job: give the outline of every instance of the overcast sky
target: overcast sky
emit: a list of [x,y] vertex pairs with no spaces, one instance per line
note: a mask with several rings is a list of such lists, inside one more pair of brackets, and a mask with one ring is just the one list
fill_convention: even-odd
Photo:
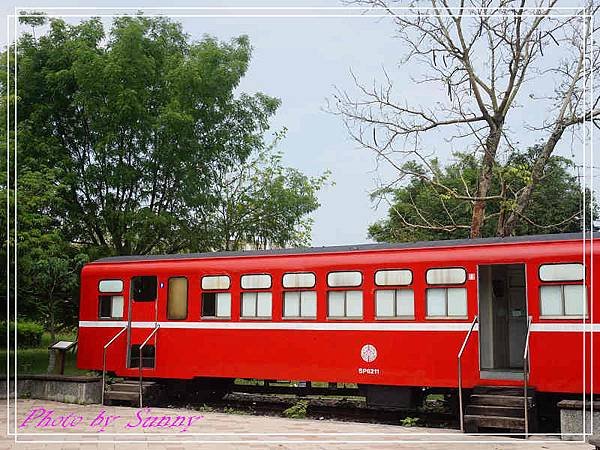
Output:
[[[314,215],[313,246],[367,242],[367,227],[386,214],[385,204],[376,210],[368,195],[376,186],[377,173],[388,178],[392,173],[389,168],[377,167],[374,156],[351,141],[340,118],[325,111],[327,99],[331,99],[335,86],[352,91],[353,85],[350,70],[366,82],[381,78],[383,65],[395,81],[399,95],[413,101],[428,102],[443,94],[443,88],[417,87],[410,81],[411,68],[399,66],[398,61],[403,52],[400,42],[394,38],[394,27],[389,20],[369,17],[334,18],[228,17],[187,17],[174,19],[181,21],[185,30],[195,41],[207,33],[225,41],[245,33],[249,36],[254,49],[251,66],[239,89],[249,93],[259,91],[281,99],[282,104],[272,123],[274,131],[287,126],[289,134],[279,147],[284,153],[284,162],[310,175],[317,175],[330,169],[335,185],[326,187],[320,194],[321,207]],[[224,2],[202,2],[179,0],[176,6],[299,5],[339,6],[340,2],[332,1]],[[439,139],[431,142],[434,149],[443,159],[455,148]],[[125,5],[121,0],[85,1],[86,6],[114,7]],[[126,6],[138,7],[164,6],[164,1],[127,1]],[[56,0],[30,0],[25,7],[56,7]],[[57,13],[111,14],[112,10],[82,11],[53,11]],[[9,0],[2,4],[3,13],[11,13],[17,2]],[[60,6],[81,6],[82,2],[64,0]],[[210,13],[202,11],[173,11],[181,14]],[[562,152],[569,156],[571,151],[565,147]]]

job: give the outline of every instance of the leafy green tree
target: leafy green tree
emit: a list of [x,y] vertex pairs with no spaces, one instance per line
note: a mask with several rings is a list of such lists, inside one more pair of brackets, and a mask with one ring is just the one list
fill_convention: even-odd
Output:
[[[388,217],[370,226],[369,235],[377,241],[407,241],[468,238],[470,232],[473,203],[464,201],[447,192],[475,192],[480,169],[479,162],[472,154],[454,153],[454,162],[442,167],[437,159],[426,169],[412,162],[404,168],[412,174],[404,188],[381,190],[373,195],[379,199],[390,198]],[[558,156],[551,156],[544,170],[543,181],[534,192],[526,214],[521,214],[519,224],[514,231],[514,235],[539,234],[580,231],[583,200],[583,192],[577,179],[572,173],[573,165],[571,161]],[[496,166],[494,176],[495,183],[491,186],[490,195],[495,200],[490,202],[482,225],[482,237],[496,236],[497,222],[515,210],[520,193],[528,185],[532,170],[541,147],[533,147],[524,152],[512,152],[504,163]],[[432,171],[435,176],[430,179],[427,174]],[[590,200],[589,192],[586,198]]]
[[241,37],[224,44],[208,36],[196,43],[189,43],[179,24],[163,19],[129,17],[116,19],[107,34],[98,18],[70,26],[61,20],[50,20],[50,31],[36,40],[28,34],[19,45],[19,86],[24,86],[19,101],[21,153],[31,159],[31,170],[41,163],[63,171],[63,230],[71,241],[96,249],[97,254],[138,254],[206,249],[205,242],[193,238],[196,248],[190,248],[190,231],[209,218],[214,204],[208,194],[214,180],[213,167],[215,163],[229,167],[265,146],[263,136],[269,125],[268,121],[279,105],[279,101],[263,94],[236,94],[236,90],[248,67],[252,49],[247,38]]
[[308,177],[295,169],[284,167],[281,160],[282,154],[273,150],[285,134],[285,130],[277,135],[275,141],[263,151],[254,152],[249,158],[230,167],[215,167],[216,181],[214,186],[213,197],[217,205],[210,223],[218,230],[211,247],[227,250],[239,250],[249,246],[259,249],[272,246],[281,247],[288,245],[304,246],[309,244],[312,220],[308,214],[319,207],[317,192],[328,179],[329,173],[316,177]]
[[[308,241],[311,214],[319,205],[315,197],[325,179],[307,177],[294,169],[284,167],[273,147],[281,136],[276,133],[273,143],[267,136],[270,120],[281,102],[263,93],[248,94],[239,91],[239,83],[248,70],[252,49],[245,35],[224,43],[208,36],[192,43],[179,24],[166,19],[135,16],[115,19],[108,29],[96,18],[73,24],[36,15],[22,19],[32,30],[23,34],[17,46],[18,98],[14,94],[14,80],[7,100],[6,72],[14,73],[13,48],[0,56],[2,114],[16,102],[18,110],[18,262],[19,314],[44,322],[52,333],[76,322],[79,271],[83,263],[107,255],[199,251],[271,245],[305,245]],[[6,160],[0,166],[0,197],[4,203],[8,194],[13,202],[16,194],[6,189]],[[1,123],[2,149],[13,128]],[[4,230],[8,219],[2,208],[0,221]],[[230,191],[231,179],[242,191]],[[35,31],[45,24],[44,33]]]

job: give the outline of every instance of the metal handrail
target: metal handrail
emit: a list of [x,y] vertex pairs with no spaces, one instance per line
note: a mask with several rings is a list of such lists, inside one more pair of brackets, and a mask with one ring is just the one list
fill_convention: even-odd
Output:
[[531,328],[532,320],[532,316],[528,316],[527,327],[527,332],[526,336],[524,352],[523,357],[523,366],[524,388],[524,416],[525,434],[525,438],[528,438],[529,425],[528,408],[528,380],[530,368],[529,361],[529,344]]
[[139,352],[139,407],[141,408],[143,404],[142,401],[143,401],[142,386],[143,381],[142,368],[143,368],[142,353],[144,347],[148,342],[156,333],[160,327],[160,323],[156,323],[156,325],[152,332],[148,336],[144,342],[140,345]]
[[461,359],[469,339],[471,335],[474,328],[478,321],[478,316],[476,315],[464,340],[460,350],[457,355],[458,363],[458,380],[459,402],[460,424],[460,428],[463,433],[464,431],[463,403],[462,396],[462,370]]
[[125,325],[117,334],[104,345],[103,350],[103,359],[102,382],[102,387],[101,402],[104,406],[105,387],[106,365],[106,355],[108,347],[124,332],[129,328]]

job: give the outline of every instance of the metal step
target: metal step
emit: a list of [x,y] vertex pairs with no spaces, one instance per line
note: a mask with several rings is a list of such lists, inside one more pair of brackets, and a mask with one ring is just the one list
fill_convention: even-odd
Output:
[[465,428],[468,430],[470,429],[487,428],[497,428],[515,430],[524,430],[525,426],[525,421],[524,417],[510,417],[494,416],[472,415],[464,415]]
[[[502,395],[484,394],[473,394],[470,398],[470,404],[479,405],[495,406],[518,407],[524,407],[524,397]],[[532,397],[528,397],[528,407],[532,407],[534,403]]]
[[509,417],[518,417],[520,418],[524,417],[524,407],[510,407],[504,406],[482,405],[477,405],[471,404],[466,407],[466,415],[490,416]]

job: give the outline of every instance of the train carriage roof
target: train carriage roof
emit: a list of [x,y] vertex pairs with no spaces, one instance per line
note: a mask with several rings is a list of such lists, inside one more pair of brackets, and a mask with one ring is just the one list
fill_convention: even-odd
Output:
[[[571,233],[536,235],[516,236],[503,238],[499,237],[472,239],[465,239],[392,243],[382,243],[349,245],[293,248],[262,250],[207,252],[199,253],[152,255],[134,255],[107,257],[96,260],[92,263],[103,263],[158,260],[189,259],[195,259],[225,257],[238,257],[272,255],[286,255],[332,253],[377,250],[385,250],[442,247],[486,245],[513,243],[542,242],[573,240],[579,240],[583,239],[583,233]],[[600,232],[595,232],[593,236],[594,240],[600,238]],[[586,239],[590,237],[588,232]]]

